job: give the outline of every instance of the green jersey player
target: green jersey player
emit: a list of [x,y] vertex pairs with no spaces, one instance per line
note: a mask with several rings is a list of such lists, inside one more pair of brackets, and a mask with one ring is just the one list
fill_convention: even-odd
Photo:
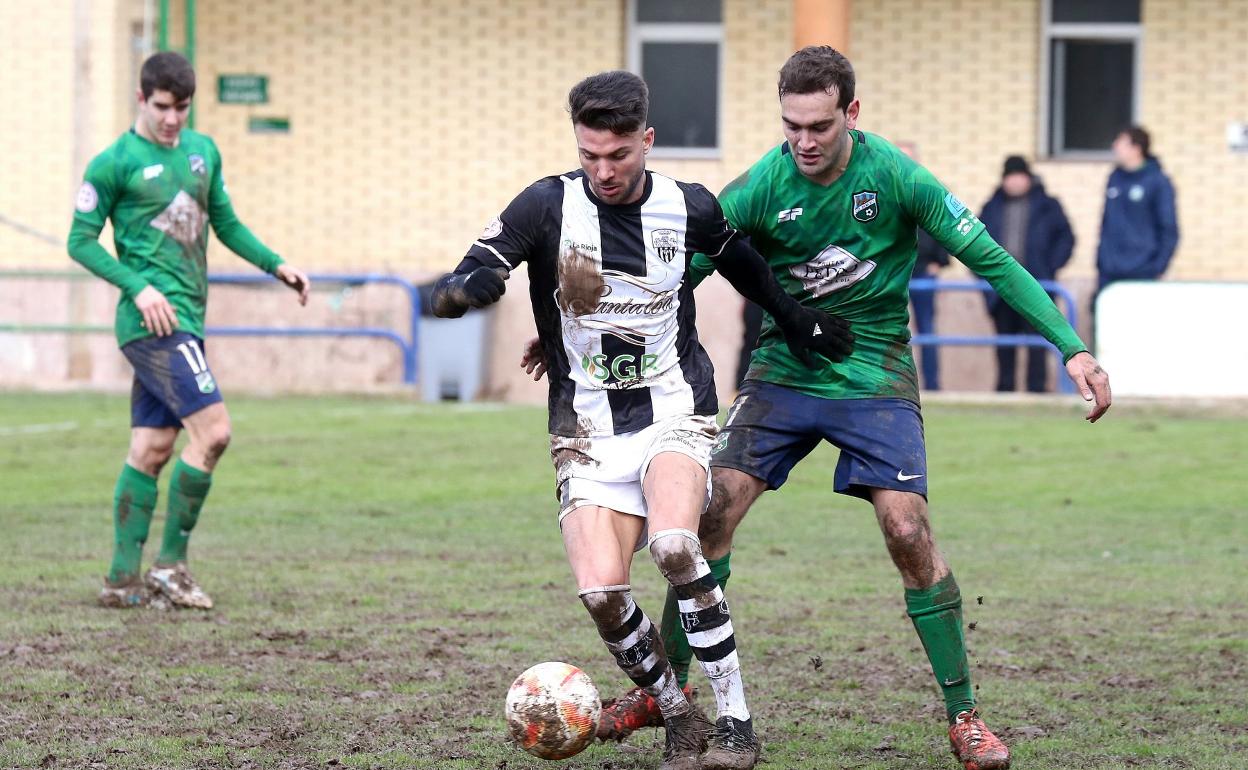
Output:
[[[859,111],[853,69],[846,58],[829,47],[809,47],[794,54],[781,70],[779,88],[785,143],[770,152],[721,193],[721,205],[731,225],[748,235],[786,289],[803,303],[849,320],[857,341],[847,361],[807,370],[788,354],[771,323],[766,323],[746,378],[712,454],[713,496],[698,530],[709,565],[722,586],[728,578],[732,534],[752,503],[766,490],[780,488],[793,466],[825,439],[841,449],[834,489],[872,502],[890,555],[901,573],[907,607],[945,699],[952,750],[967,769],[1008,768],[1009,752],[978,717],[963,638],[960,590],[932,535],[927,512],[927,468],[915,368],[908,340],[908,285],[916,257],[916,225],[928,231],[943,247],[982,277],[1062,353],[1067,371],[1085,399],[1094,402],[1087,419],[1094,422],[1110,407],[1109,379],[1036,281],[986,233],[980,221],[928,171],[883,138],[855,129]],[[599,736],[617,738],[653,719],[653,708],[635,691],[604,711]],[[675,669],[687,671],[689,657],[672,593],[663,620],[665,645]],[[694,277],[706,277],[714,266],[695,257]]]
[[[150,56],[141,69],[136,125],[90,162],[78,193],[67,249],[75,260],[121,290],[114,323],[118,344],[135,370],[132,392],[130,449],[114,492],[114,556],[98,600],[108,607],[143,607],[158,593],[175,606],[209,609],[213,603],[187,570],[187,544],[211,484],[212,472],[230,439],[230,419],[206,359],[203,344],[207,281],[206,253],[209,223],[225,246],[294,289],[304,305],[310,288],[307,276],[264,246],[235,216],[223,179],[220,153],[210,137],[184,128],[195,87],[195,74],[188,61],[177,53],[163,52]],[[170,478],[166,524],[159,556],[141,580],[141,558],[157,499],[157,477],[171,458],[177,433],[185,426],[189,437]],[[97,238],[108,219],[112,219],[116,260],[100,245]]]

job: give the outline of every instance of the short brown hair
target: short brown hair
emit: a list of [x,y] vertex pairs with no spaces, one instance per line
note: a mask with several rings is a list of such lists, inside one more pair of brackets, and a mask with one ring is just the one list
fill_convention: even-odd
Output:
[[1146,130],[1142,127],[1137,125],[1132,125],[1120,130],[1119,135],[1125,135],[1131,143],[1140,149],[1142,154],[1146,158],[1151,158],[1151,141],[1150,136]]
[[778,91],[781,98],[787,94],[803,94],[836,91],[838,95],[838,108],[846,110],[855,97],[855,75],[852,65],[844,55],[829,46],[808,46],[793,54],[780,69]]
[[195,73],[189,61],[183,55],[170,51],[164,51],[152,55],[143,63],[140,75],[140,87],[145,98],[149,97],[157,90],[169,91],[179,102],[189,98],[194,94],[196,87]]
[[569,109],[573,123],[597,130],[609,130],[618,135],[622,135],[646,128],[649,102],[648,88],[643,80],[634,73],[620,70],[598,73],[586,78],[574,86],[569,93]]

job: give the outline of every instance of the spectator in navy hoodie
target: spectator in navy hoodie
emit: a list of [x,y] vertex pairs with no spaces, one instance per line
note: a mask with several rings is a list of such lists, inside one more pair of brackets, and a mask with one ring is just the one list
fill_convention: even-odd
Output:
[[1150,137],[1142,127],[1134,126],[1120,132],[1111,145],[1118,166],[1108,178],[1100,241],[1097,256],[1098,292],[1112,282],[1122,280],[1156,280],[1167,270],[1179,238],[1173,185],[1150,152]]
[[[1070,224],[1058,200],[1047,194],[1040,180],[1033,175],[1025,159],[1019,156],[1010,156],[1005,160],[1001,184],[983,208],[981,218],[991,236],[1038,280],[1055,280],[1057,271],[1066,265],[1073,251],[1074,237]],[[988,291],[985,295],[998,335],[1035,334],[1031,326],[994,292]],[[1048,347],[1028,347],[1027,389],[1032,392],[1046,392],[1047,367],[1045,358],[1049,353]],[[1012,391],[1016,389],[1016,346],[997,346],[998,370],[997,391]]]

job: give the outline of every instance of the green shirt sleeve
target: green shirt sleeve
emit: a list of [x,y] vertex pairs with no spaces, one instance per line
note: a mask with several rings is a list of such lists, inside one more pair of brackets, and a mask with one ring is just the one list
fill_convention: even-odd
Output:
[[120,289],[126,298],[132,299],[149,284],[142,276],[113,257],[99,242],[99,235],[112,212],[120,192],[117,170],[113,158],[103,154],[93,159],[84,174],[84,180],[76,196],[75,211],[67,243],[69,256],[94,274]]
[[[718,197],[724,216],[733,228],[746,234],[752,231],[748,211],[748,181],[751,175],[747,172],[728,184]],[[716,270],[714,262],[706,254],[698,253],[691,258],[687,278],[695,288]]]
[[1076,354],[1086,351],[1087,347],[1057,308],[1047,293],[1034,278],[986,232],[983,232],[956,257],[979,276],[987,280],[1004,301],[1021,315],[1043,336],[1060,350],[1065,362]]
[[235,213],[224,182],[221,156],[214,143],[211,148],[213,154],[212,173],[209,202],[209,218],[214,231],[224,245],[238,255],[267,273],[273,274],[283,262],[282,258],[266,246],[240,221]]

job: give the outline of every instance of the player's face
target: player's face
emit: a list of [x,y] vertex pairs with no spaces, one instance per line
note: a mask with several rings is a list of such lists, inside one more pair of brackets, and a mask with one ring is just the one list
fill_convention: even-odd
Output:
[[577,123],[574,128],[582,168],[586,174],[593,192],[602,202],[612,205],[632,203],[639,199],[644,190],[645,155],[653,144],[654,132],[653,127],[621,135],[606,129],[594,129]]
[[149,96],[145,97],[140,89],[138,93],[138,130],[141,135],[150,140],[166,146],[176,146],[181,131],[186,124],[191,103],[191,97],[179,101],[171,92],[157,89]]
[[817,182],[828,182],[840,175],[848,161],[850,143],[847,131],[855,127],[859,111],[859,101],[855,98],[844,111],[838,106],[839,94],[834,90],[802,94],[785,94],[781,99],[781,114],[784,132],[792,154],[800,173]]

